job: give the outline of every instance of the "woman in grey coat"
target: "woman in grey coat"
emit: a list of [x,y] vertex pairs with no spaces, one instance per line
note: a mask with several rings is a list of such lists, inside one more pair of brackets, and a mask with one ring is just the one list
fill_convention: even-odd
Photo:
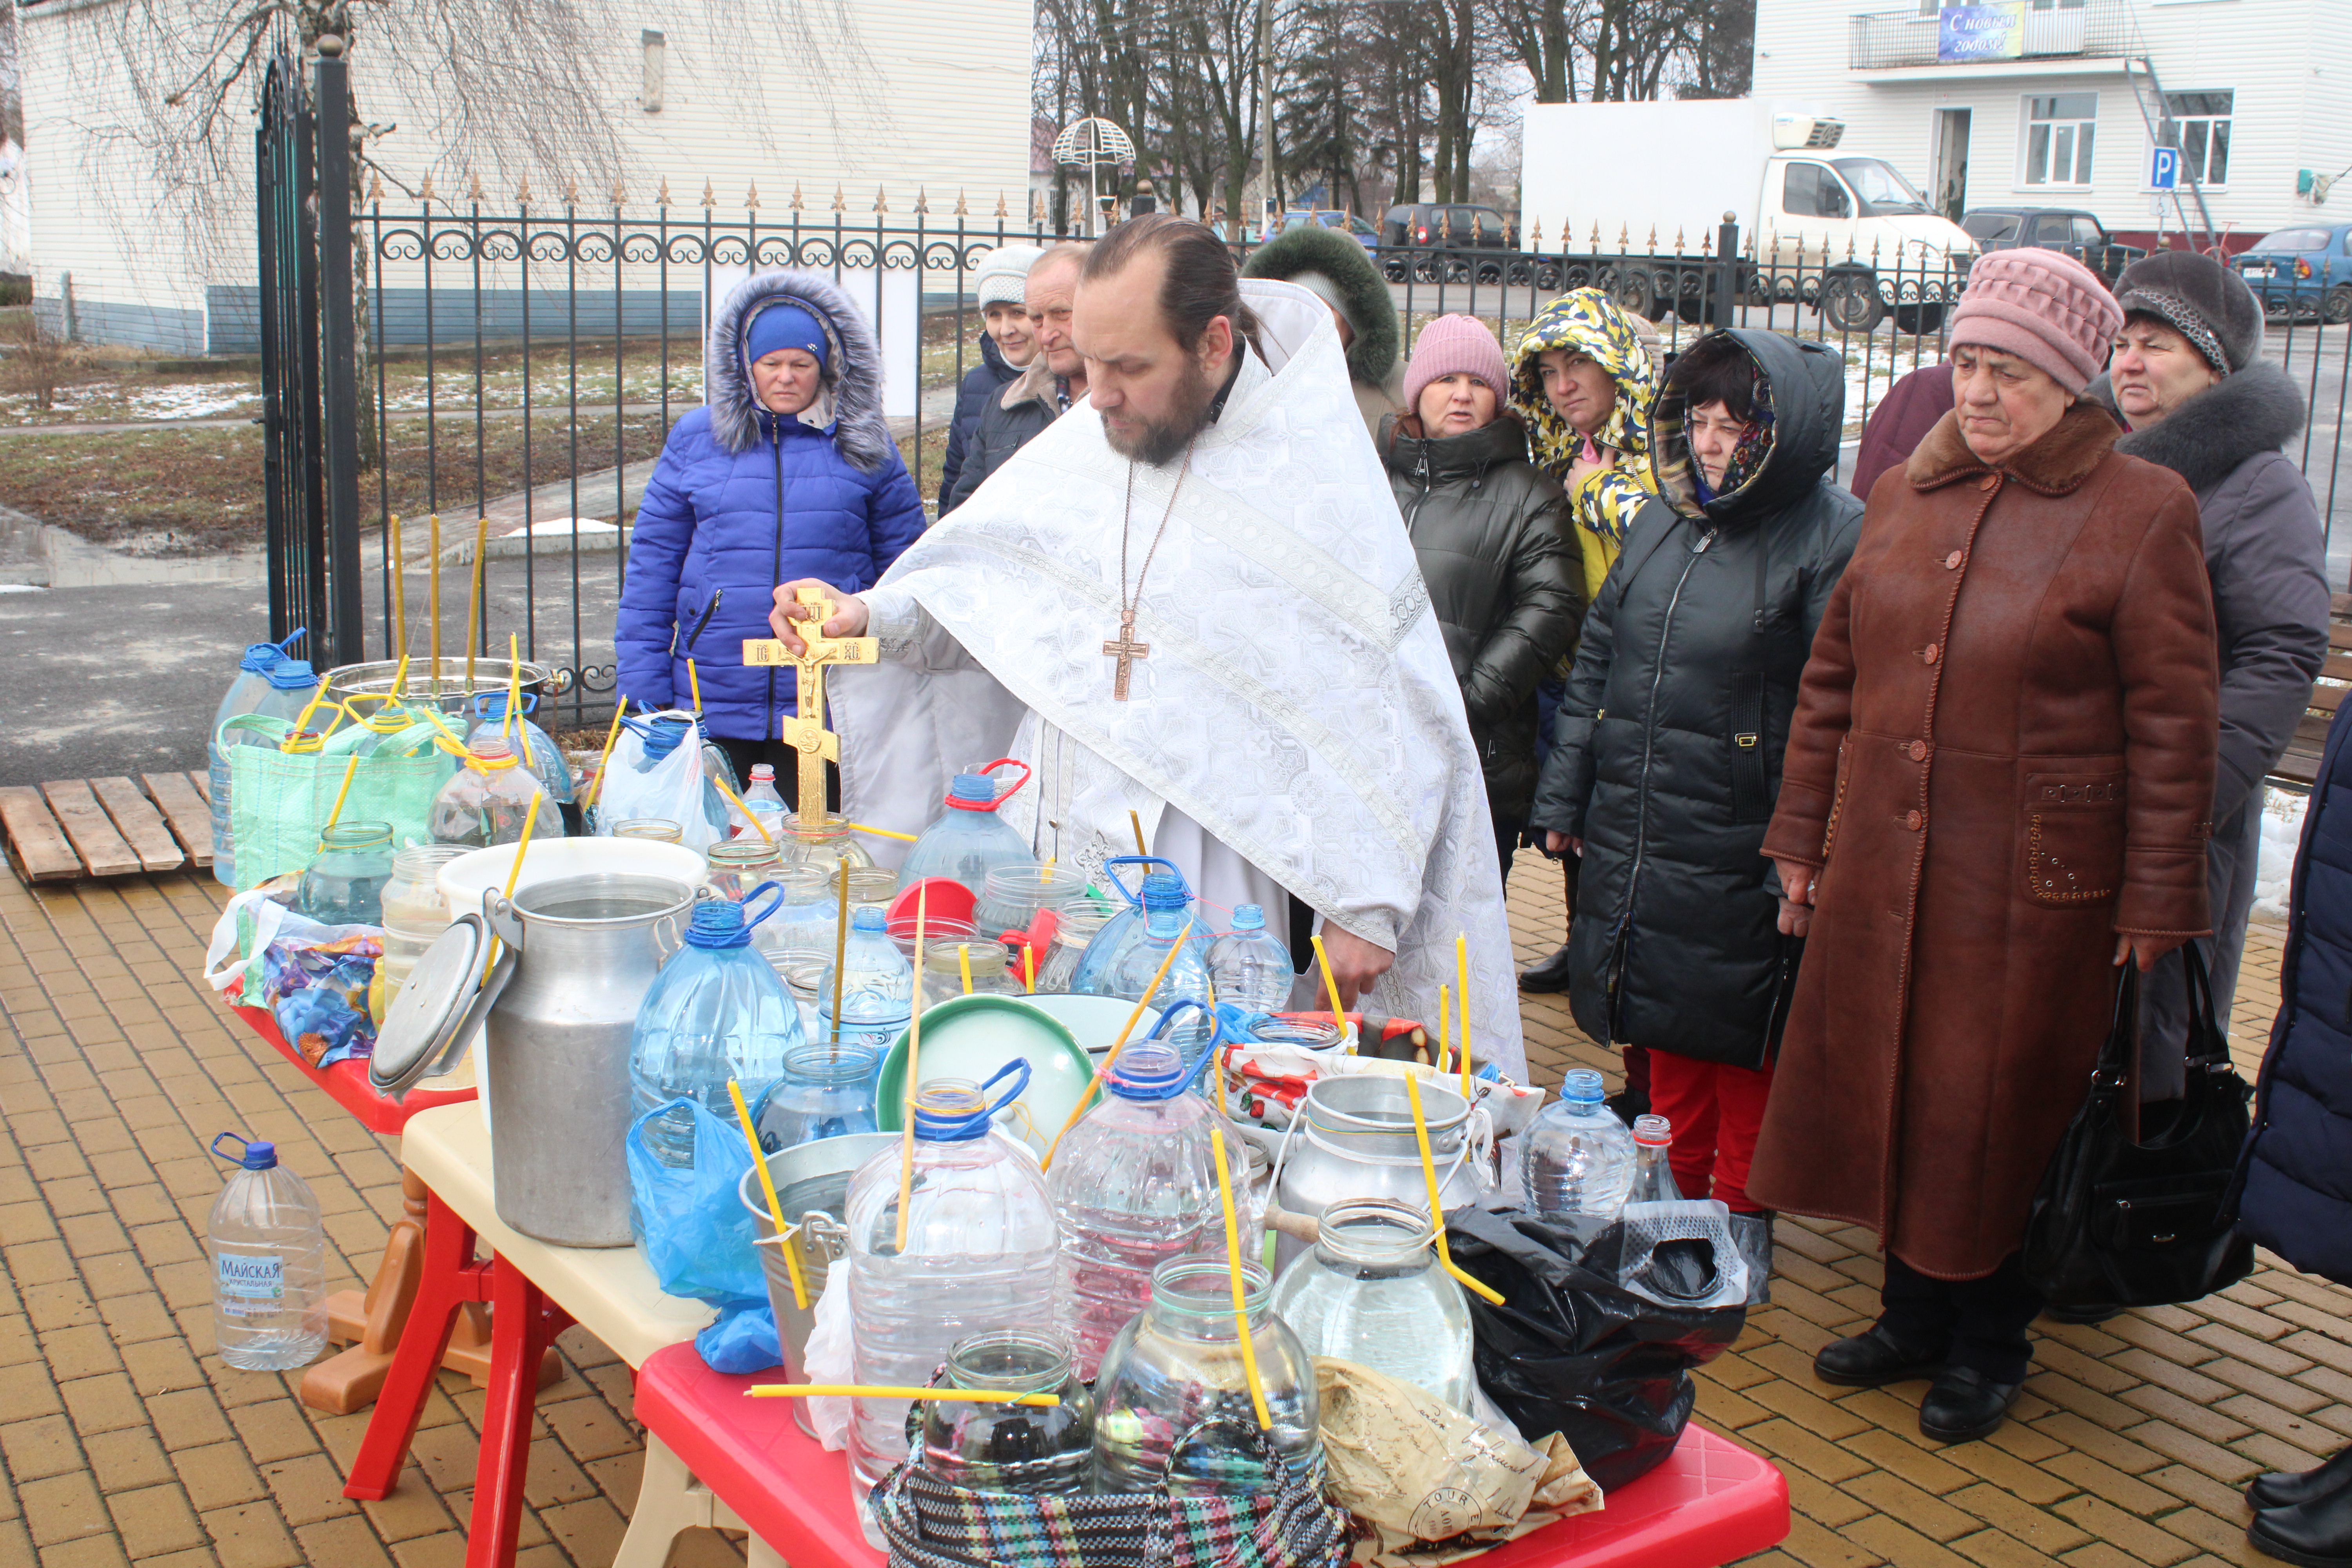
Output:
[[[2117,279],[2116,294],[2126,313],[2105,380],[2091,390],[2109,401],[2130,428],[2115,449],[2174,470],[2196,491],[2216,616],[2220,670],[2220,744],[2209,860],[2212,922],[2210,968],[2218,1016],[2226,1028],[2254,889],[2264,779],[2293,737],[2326,657],[2330,601],[2326,581],[2324,533],[2309,486],[2282,448],[2305,425],[2305,400],[2283,369],[2262,357],[2263,312],[2239,274],[2200,253],[2162,250],[2129,267]],[[2169,1100],[2182,1093],[2187,996],[2182,958],[2177,950],[2160,961],[2145,988],[2141,1100]]]

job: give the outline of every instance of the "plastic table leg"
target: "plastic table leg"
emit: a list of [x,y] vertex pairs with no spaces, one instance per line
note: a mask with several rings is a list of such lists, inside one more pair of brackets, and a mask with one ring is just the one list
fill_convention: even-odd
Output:
[[489,1266],[493,1303],[491,1374],[480,1442],[480,1455],[467,1547],[467,1568],[499,1568],[512,1563],[516,1552],[538,1383],[536,1373],[555,1338],[574,1321],[517,1268],[499,1256]]
[[426,1194],[425,1256],[415,1296],[343,1492],[349,1498],[375,1500],[388,1497],[408,1456],[424,1404],[441,1364],[460,1306],[488,1299],[488,1264],[474,1262],[475,1232],[460,1216],[429,1191]]

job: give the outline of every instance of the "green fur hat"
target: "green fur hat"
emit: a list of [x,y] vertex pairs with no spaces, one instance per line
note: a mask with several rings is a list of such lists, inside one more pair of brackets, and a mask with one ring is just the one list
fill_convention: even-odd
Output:
[[1396,311],[1388,288],[1369,253],[1359,240],[1344,230],[1328,227],[1317,222],[1288,229],[1253,251],[1243,268],[1244,276],[1295,282],[1309,289],[1345,315],[1355,334],[1346,356],[1352,380],[1360,385],[1384,385],[1398,363],[1401,337]]

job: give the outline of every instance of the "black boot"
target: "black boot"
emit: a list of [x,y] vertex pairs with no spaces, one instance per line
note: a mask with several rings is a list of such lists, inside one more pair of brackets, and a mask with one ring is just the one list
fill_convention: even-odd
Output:
[[1521,973],[1518,978],[1518,987],[1521,992],[1535,994],[1554,994],[1566,992],[1570,987],[1570,948],[1564,943],[1549,959]]
[[1946,1367],[1931,1386],[1922,1404],[1919,1419],[1920,1431],[1931,1439],[1951,1444],[1980,1439],[2000,1427],[2022,1388],[2021,1383],[1994,1383],[1972,1367],[1956,1364]]
[[1879,1325],[1862,1333],[1832,1342],[1815,1355],[1814,1374],[1825,1382],[1844,1386],[1874,1387],[1895,1382],[1937,1376],[1945,1370],[1945,1348],[1907,1345]]
[[2263,1474],[2248,1486],[2246,1495],[2250,1506],[2258,1511],[2309,1504],[2352,1488],[2352,1447],[2347,1447],[2318,1468],[2302,1472]]
[[2352,1489],[2342,1489],[2326,1497],[2295,1506],[2270,1509],[2257,1513],[2248,1531],[2248,1540],[2258,1551],[2305,1568],[2352,1568]]

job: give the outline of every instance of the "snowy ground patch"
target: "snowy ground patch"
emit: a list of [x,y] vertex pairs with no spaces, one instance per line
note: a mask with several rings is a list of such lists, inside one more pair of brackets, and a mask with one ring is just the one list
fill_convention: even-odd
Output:
[[2256,917],[2284,921],[2287,917],[2293,874],[2307,803],[2306,795],[2272,789],[2266,790],[2262,819],[2253,911]]

